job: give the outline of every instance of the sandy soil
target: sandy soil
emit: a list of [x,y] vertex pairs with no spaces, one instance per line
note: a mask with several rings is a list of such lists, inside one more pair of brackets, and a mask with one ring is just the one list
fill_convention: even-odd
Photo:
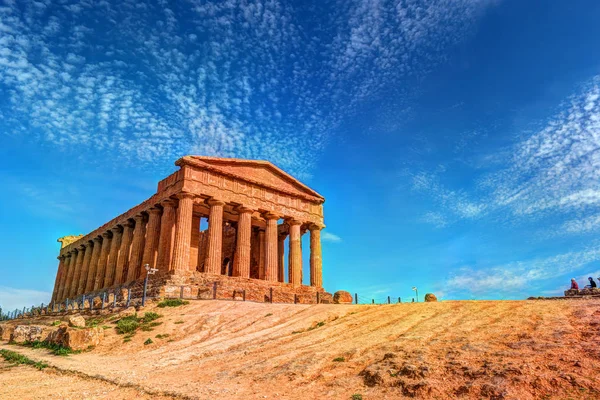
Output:
[[[159,312],[163,323],[151,332],[138,331],[131,342],[125,343],[108,322],[107,336],[102,344],[92,351],[66,357],[53,356],[43,349],[33,349],[2,343],[0,347],[17,351],[35,360],[42,360],[60,369],[40,372],[29,366],[0,370],[0,399],[45,398],[146,398],[254,399],[350,399],[353,394],[361,394],[364,399],[430,398],[507,399],[598,399],[600,393],[600,300],[574,301],[473,301],[367,306],[261,304],[223,301],[198,301],[182,307],[167,309],[144,309]],[[150,337],[154,344],[142,344]],[[159,340],[157,334],[170,335]],[[59,371],[77,371],[77,375]]]

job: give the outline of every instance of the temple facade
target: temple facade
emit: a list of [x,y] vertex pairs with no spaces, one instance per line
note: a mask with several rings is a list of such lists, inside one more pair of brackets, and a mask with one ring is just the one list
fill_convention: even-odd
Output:
[[[236,298],[240,291],[251,300],[273,299],[273,291],[279,301],[315,302],[332,297],[322,289],[321,231],[324,227],[323,218],[324,197],[269,162],[262,161],[194,156],[186,156],[176,161],[179,170],[159,182],[156,194],[87,235],[64,241],[58,257],[59,263],[52,299],[57,302],[128,285],[145,278],[145,265],[156,268],[167,293],[172,286],[182,287],[200,298],[208,284],[220,287],[213,298]],[[302,262],[302,237],[305,233],[310,235],[310,272],[309,285],[303,285]],[[285,270],[287,256],[287,275]]]

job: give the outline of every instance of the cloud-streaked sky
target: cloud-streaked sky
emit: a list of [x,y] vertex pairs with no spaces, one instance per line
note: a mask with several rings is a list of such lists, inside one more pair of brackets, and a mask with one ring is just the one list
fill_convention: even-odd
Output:
[[519,298],[542,294],[558,294],[570,279],[600,270],[596,236],[600,231],[600,56],[598,49],[600,5],[588,0],[574,6],[558,0],[536,4],[511,0],[379,0],[288,2],[271,0],[181,1],[0,0],[0,182],[6,194],[0,200],[2,286],[14,291],[50,292],[54,278],[59,235],[86,233],[153,194],[157,180],[174,170],[173,161],[186,154],[266,159],[302,179],[327,197],[325,210],[327,229],[324,233],[325,286],[332,291],[344,289],[359,293],[411,297],[411,286],[441,294],[443,298]]

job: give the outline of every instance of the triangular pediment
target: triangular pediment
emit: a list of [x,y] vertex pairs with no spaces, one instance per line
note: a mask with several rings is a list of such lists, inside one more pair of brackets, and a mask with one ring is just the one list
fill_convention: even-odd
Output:
[[295,178],[268,161],[258,160],[251,160],[231,158],[223,158],[199,156],[187,156],[182,158],[183,161],[190,161],[198,167],[206,166],[213,170],[219,171],[227,175],[232,175],[244,180],[262,185],[266,187],[277,189],[284,191],[312,197],[316,200],[324,200],[324,198],[317,192],[305,185]]

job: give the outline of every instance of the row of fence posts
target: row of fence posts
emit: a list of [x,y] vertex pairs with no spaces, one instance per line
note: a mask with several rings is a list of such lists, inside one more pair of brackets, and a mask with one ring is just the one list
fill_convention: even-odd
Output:
[[[37,309],[41,313],[44,308],[43,302],[39,307],[32,306],[29,310],[25,307],[21,310],[17,309],[4,315],[0,307],[0,320],[13,319],[26,315],[29,312],[33,313]],[[68,310],[70,305],[76,303],[82,310],[85,305],[86,295],[82,295],[80,301],[74,300],[66,299],[64,303],[65,310]],[[52,312],[61,311],[61,303],[54,303],[46,306],[46,313]],[[147,294],[148,276],[146,276],[144,282],[142,299],[141,303],[144,307],[147,299]],[[102,293],[102,299],[100,309],[104,309],[107,302],[107,291]],[[217,300],[217,294],[218,282],[213,282],[212,298]],[[129,307],[131,303],[131,288],[127,289],[126,307]],[[117,307],[117,295],[121,289],[114,290],[113,303],[113,307]],[[273,304],[273,288],[269,288],[269,302]],[[95,296],[90,296],[89,300],[90,310],[93,310],[93,300]],[[359,305],[359,298],[358,293],[354,293],[354,303]],[[184,294],[185,286],[181,286],[180,291],[180,298],[184,299]],[[320,304],[320,293],[316,292],[317,304]],[[294,293],[294,304],[298,304],[298,296]],[[246,301],[246,291],[242,290],[243,301]],[[392,304],[391,296],[387,296],[387,304]],[[397,303],[402,303],[401,297],[397,297]],[[371,299],[371,304],[375,304],[375,299]]]
[[[358,295],[356,292],[354,295],[354,304],[358,305],[359,304]],[[392,304],[391,296],[387,296],[387,304]],[[402,303],[402,298],[400,297],[397,298],[397,302],[398,304]],[[371,304],[376,304],[375,301],[375,299],[371,299]],[[380,304],[382,304],[381,302]],[[413,300],[414,302],[414,299]]]
[[[86,299],[89,299],[90,310],[94,309],[93,299],[97,296],[91,296],[83,294],[79,300],[75,300],[67,298],[63,303],[54,303],[44,306],[44,302],[38,307],[33,306],[30,308],[24,307],[22,310],[16,309],[5,314],[0,307],[0,320],[6,320],[15,319],[24,316],[30,312],[33,316],[37,310],[39,310],[38,314],[41,315],[44,308],[46,314],[53,312],[60,312],[64,303],[64,309],[64,310],[68,311],[70,306],[77,304],[80,309],[84,309]],[[142,306],[145,305],[147,297],[147,277],[144,283],[142,301]],[[100,309],[104,309],[107,303],[107,291],[102,293],[101,298],[102,299]],[[127,290],[126,307],[129,307],[131,303],[131,290],[129,287]],[[120,289],[114,290],[113,303],[113,307],[117,307],[117,299]],[[183,296],[183,286],[182,288],[182,298]]]

